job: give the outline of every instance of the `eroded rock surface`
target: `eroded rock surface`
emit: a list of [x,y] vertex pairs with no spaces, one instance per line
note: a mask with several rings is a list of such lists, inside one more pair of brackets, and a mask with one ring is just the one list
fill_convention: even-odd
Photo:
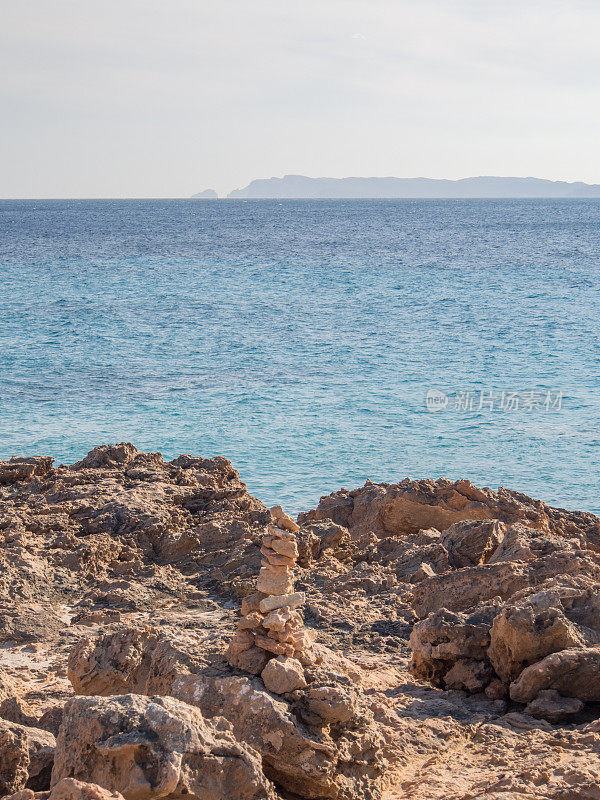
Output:
[[198,710],[172,698],[149,698],[136,695],[126,695],[107,698],[76,698],[67,703],[64,722],[58,738],[52,780],[54,786],[67,777],[97,784],[121,795],[127,800],[175,799],[184,795],[192,800],[211,798],[226,800],[274,800],[274,790],[263,774],[261,761],[255,751],[240,744],[231,733],[231,726],[222,717],[207,722]]
[[[187,791],[200,797],[214,757],[247,764],[255,790],[282,797],[390,800],[460,798],[596,798],[600,777],[599,672],[600,520],[591,514],[559,510],[514,491],[480,489],[465,481],[405,481],[337,491],[295,521],[278,506],[270,510],[250,495],[227,459],[182,456],[170,462],[125,443],[96,448],[77,464],[54,466],[51,458],[16,458],[0,464],[0,734],[0,778],[15,800],[47,800],[55,745],[32,746],[33,738],[80,729],[94,755],[88,759],[72,740],[80,775],[63,778],[57,766],[49,800],[120,800],[138,791],[147,797]],[[199,712],[208,750],[160,744]],[[90,703],[88,719],[103,719],[103,704],[123,704],[111,724],[71,721],[71,703]],[[141,780],[120,788],[109,781],[111,757],[125,761],[135,752],[128,772]],[[154,729],[157,703],[169,720],[169,734]],[[241,644],[234,667],[225,656],[237,629]],[[294,636],[294,653],[262,649],[267,643],[288,644]],[[211,783],[211,800],[230,789]],[[180,770],[163,750],[181,753]],[[217,755],[212,744],[244,756]]]

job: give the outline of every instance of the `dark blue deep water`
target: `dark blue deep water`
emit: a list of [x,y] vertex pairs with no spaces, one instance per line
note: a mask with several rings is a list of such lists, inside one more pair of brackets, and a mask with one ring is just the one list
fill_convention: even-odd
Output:
[[[405,477],[467,477],[479,485],[508,485],[565,507],[600,510],[600,201],[173,201],[0,201],[0,458],[18,454],[50,454],[66,464],[80,458],[95,444],[126,440],[170,458],[182,453],[229,456],[257,497],[296,510],[313,506],[322,493],[372,480],[396,481]],[[442,410],[428,412],[424,398],[432,388],[438,404]]]

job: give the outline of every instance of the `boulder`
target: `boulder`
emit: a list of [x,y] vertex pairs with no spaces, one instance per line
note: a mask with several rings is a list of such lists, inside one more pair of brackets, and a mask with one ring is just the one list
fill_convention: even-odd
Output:
[[14,794],[4,800],[124,800],[123,796],[117,792],[112,792],[95,784],[88,783],[69,778],[60,780],[49,792],[41,792],[35,793],[31,790],[26,789]]
[[[444,608],[432,613],[425,619],[414,626],[410,636],[412,655],[410,669],[413,674],[438,686],[459,689],[480,691],[482,687],[481,681],[485,675],[491,680],[492,676],[487,652],[490,642],[490,632],[493,620],[502,605],[498,601],[481,604],[470,613],[453,612]],[[473,662],[482,663],[482,669],[475,668]],[[474,682],[475,673],[478,677]]]
[[463,611],[474,607],[479,603],[496,597],[507,600],[522,589],[538,586],[549,578],[564,575],[574,576],[581,575],[600,580],[600,567],[593,556],[585,551],[577,552],[566,549],[545,555],[528,562],[504,562],[483,564],[460,569],[424,580],[415,587],[413,594],[413,608],[421,620],[431,612],[443,608],[455,611]]
[[357,715],[358,700],[355,692],[346,686],[332,685],[328,686],[318,686],[310,687],[303,697],[306,711],[301,714],[306,721],[320,726],[344,723],[348,723]]
[[194,666],[194,655],[176,645],[151,627],[133,627],[97,639],[83,638],[72,648],[69,658],[67,675],[76,693],[101,696],[130,693],[166,693],[176,675]]
[[528,703],[525,709],[525,713],[536,718],[545,719],[554,723],[570,719],[581,711],[584,707],[584,703],[580,699],[569,697],[563,697],[556,690],[551,689],[540,691],[536,698]]
[[268,595],[284,595],[292,592],[294,584],[288,569],[285,567],[263,566],[260,570],[256,586],[258,591]]
[[553,653],[523,670],[519,676],[510,686],[510,698],[518,702],[528,703],[538,696],[542,690],[553,689],[565,697],[574,697],[584,701],[600,702],[600,646],[578,649],[568,649]]
[[49,786],[56,742],[55,737],[47,731],[14,723],[0,719],[0,795],[13,793],[26,787],[35,791],[47,789]]
[[302,665],[297,659],[280,656],[279,657],[270,659],[262,671],[261,676],[266,688],[273,693],[279,695],[294,691],[306,687],[306,682],[304,672]]
[[270,509],[271,516],[275,524],[283,529],[294,533],[299,530],[299,525],[288,515],[284,512],[281,506],[277,505]]
[[79,781],[72,778],[63,778],[56,783],[52,788],[49,795],[48,800],[124,800],[123,796],[117,792],[110,791],[102,787],[95,784]]
[[275,798],[273,787],[263,774],[260,759],[254,750],[239,743],[231,733],[231,727],[222,717],[207,722],[198,709],[169,697],[151,698],[128,694],[109,698],[77,697],[66,704],[64,722],[57,741],[55,762],[51,785],[56,786],[63,778],[72,778],[98,784],[113,792],[119,792],[126,800],[175,799],[184,795],[191,800],[252,800]]
[[440,542],[448,552],[451,565],[456,568],[479,565],[488,562],[495,551],[504,538],[506,526],[498,520],[483,520],[479,521],[465,521],[456,523],[441,533]]
[[[371,715],[364,709],[360,714],[355,702],[351,714],[346,703],[335,698],[335,694],[314,698],[319,710],[332,722],[335,717],[346,719],[347,723],[332,726],[328,736],[300,722],[290,705],[267,691],[257,678],[231,677],[212,678],[205,676],[184,675],[173,684],[171,694],[200,708],[204,716],[223,715],[230,721],[237,740],[251,744],[261,755],[265,774],[293,795],[311,800],[374,800],[379,797],[385,765],[383,742]],[[303,695],[298,701],[299,710],[307,704]],[[319,725],[327,724],[320,716]]]
[[600,600],[597,583],[583,577],[566,577],[548,581],[540,587],[531,588],[515,594],[494,619],[490,633],[489,658],[498,676],[507,683],[517,678],[524,668],[542,659],[551,653],[566,649],[600,643]]

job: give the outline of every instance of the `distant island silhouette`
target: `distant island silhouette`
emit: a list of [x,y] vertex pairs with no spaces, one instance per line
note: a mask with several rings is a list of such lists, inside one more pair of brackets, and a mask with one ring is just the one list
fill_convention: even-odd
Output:
[[600,198],[600,186],[577,182],[554,181],[530,177],[523,178],[482,176],[453,180],[422,178],[371,177],[325,178],[312,178],[300,175],[286,175],[282,178],[256,179],[244,188],[231,191],[226,197],[233,199],[341,199],[412,198]]
[[207,189],[193,195],[191,199],[198,199],[202,200],[213,199],[218,199],[218,195],[216,191],[212,189]]

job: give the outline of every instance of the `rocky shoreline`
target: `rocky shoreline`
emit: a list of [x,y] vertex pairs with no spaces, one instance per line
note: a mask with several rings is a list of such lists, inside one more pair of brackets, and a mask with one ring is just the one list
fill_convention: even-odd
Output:
[[167,800],[348,799],[459,798],[585,800],[600,797],[600,521],[592,514],[557,509],[514,491],[481,489],[464,480],[410,481],[339,490],[293,521],[280,506],[270,509],[251,495],[228,459],[182,456],[169,462],[126,443],[97,447],[75,465],[54,467],[51,457],[15,458],[0,463],[0,795],[19,800]]

